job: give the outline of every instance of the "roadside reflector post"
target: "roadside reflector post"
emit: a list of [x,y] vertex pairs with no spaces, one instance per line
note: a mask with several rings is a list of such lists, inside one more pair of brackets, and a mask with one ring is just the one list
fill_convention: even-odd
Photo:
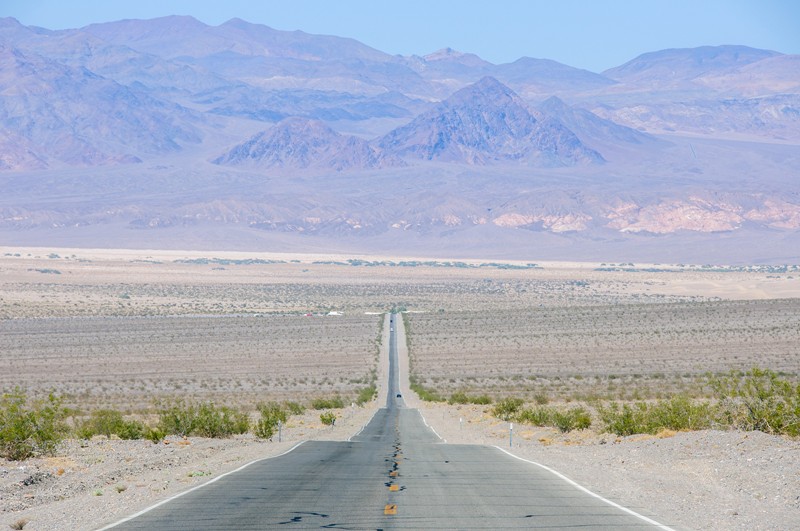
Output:
[[513,445],[513,423],[510,423],[509,426],[509,447],[512,447]]
[[278,421],[278,441],[280,444],[282,437],[282,423],[279,419]]
[[464,429],[463,428],[463,417],[460,417],[459,421],[460,425],[460,430]]

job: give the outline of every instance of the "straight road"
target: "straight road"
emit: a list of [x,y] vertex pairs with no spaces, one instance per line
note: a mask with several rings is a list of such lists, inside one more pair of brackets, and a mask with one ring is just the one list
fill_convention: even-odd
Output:
[[[346,442],[305,442],[283,456],[256,462],[248,467],[112,527],[116,530],[195,530],[334,529],[367,530],[416,529],[671,529],[649,519],[612,505],[580,489],[548,471],[508,455],[495,447],[444,444],[427,426],[418,410],[407,408],[398,393],[396,333],[391,332],[389,344],[389,377],[387,402],[361,432]],[[403,325],[392,315],[393,326]]]

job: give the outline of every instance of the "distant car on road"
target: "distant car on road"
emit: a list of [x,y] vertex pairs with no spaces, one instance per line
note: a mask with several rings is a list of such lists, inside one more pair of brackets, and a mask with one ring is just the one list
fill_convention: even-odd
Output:
[[403,396],[399,393],[397,393],[396,396],[397,398],[401,398]]

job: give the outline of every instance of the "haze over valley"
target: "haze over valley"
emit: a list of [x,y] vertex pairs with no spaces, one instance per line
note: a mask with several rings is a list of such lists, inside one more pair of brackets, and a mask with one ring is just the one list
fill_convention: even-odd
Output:
[[518,259],[722,263],[796,263],[800,246],[800,195],[797,184],[800,153],[800,72],[798,56],[734,45],[653,51],[598,74],[545,59],[522,57],[508,64],[492,64],[471,53],[444,49],[422,57],[390,55],[348,38],[281,31],[235,18],[215,27],[186,16],[146,20],[127,20],[58,31],[23,25],[11,17],[0,20],[0,237],[8,245],[324,252]]

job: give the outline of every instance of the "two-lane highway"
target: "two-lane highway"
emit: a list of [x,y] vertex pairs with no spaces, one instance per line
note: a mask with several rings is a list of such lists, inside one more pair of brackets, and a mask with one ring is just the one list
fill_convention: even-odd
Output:
[[[670,529],[663,525],[583,491],[550,472],[487,446],[445,444],[427,427],[418,410],[407,408],[398,393],[397,335],[392,331],[389,342],[389,371],[387,401],[363,430],[346,442],[305,442],[283,456],[263,460],[112,527],[117,530],[258,529],[550,529]],[[402,326],[393,315],[394,326]]]

